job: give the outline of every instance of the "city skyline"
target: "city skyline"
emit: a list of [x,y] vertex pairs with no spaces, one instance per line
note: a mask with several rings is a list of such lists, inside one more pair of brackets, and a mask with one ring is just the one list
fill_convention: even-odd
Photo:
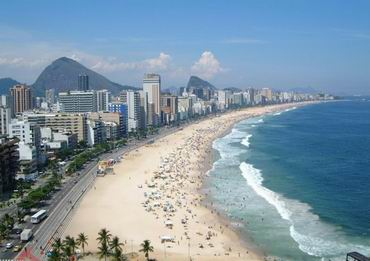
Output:
[[[30,2],[15,1],[1,4],[0,13],[0,77],[11,77],[21,82],[32,84],[45,66],[61,56],[67,56],[119,83],[140,86],[142,74],[151,72],[163,75],[163,88],[183,86],[190,75],[196,75],[210,81],[220,88],[233,86],[241,88],[252,87],[260,88],[265,87],[284,90],[299,87],[311,87],[317,90],[339,94],[369,94],[370,81],[367,72],[369,65],[370,22],[366,19],[370,4],[366,1],[347,2],[343,1],[257,1],[236,1],[231,5],[220,1],[184,2],[157,1],[157,2],[136,1],[112,2],[99,4],[83,1],[76,3],[71,1],[52,3],[46,1]],[[14,19],[15,13],[23,19]]]

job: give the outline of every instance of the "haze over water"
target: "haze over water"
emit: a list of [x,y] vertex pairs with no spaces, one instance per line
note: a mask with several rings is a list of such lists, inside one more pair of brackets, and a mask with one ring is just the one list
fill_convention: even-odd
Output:
[[241,235],[247,234],[258,247],[269,255],[284,260],[343,260],[347,252],[358,251],[366,254],[370,254],[370,196],[369,192],[370,179],[370,101],[366,98],[364,99],[317,104],[269,115],[259,118],[248,119],[237,124],[228,135],[215,141],[213,146],[217,155],[213,168],[207,181],[207,188],[216,207],[231,219],[236,229],[240,230]]

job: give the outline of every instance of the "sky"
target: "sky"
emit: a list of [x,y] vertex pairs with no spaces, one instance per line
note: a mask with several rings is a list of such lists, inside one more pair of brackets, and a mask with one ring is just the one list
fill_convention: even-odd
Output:
[[11,77],[19,81],[32,84],[44,68],[54,60],[63,56],[69,57],[119,83],[140,86],[144,72],[160,72],[164,87],[185,86],[190,75],[196,75],[210,81],[217,87],[259,88],[266,87],[283,90],[300,87],[307,87],[336,94],[370,94],[370,0],[242,0],[224,1],[212,0],[184,1],[180,0],[90,1],[49,0],[25,1],[0,1],[0,77]]

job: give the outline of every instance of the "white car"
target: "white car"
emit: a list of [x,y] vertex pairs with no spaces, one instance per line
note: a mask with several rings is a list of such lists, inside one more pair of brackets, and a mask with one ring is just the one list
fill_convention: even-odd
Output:
[[11,249],[13,247],[13,243],[11,242],[10,242],[6,244],[6,249]]

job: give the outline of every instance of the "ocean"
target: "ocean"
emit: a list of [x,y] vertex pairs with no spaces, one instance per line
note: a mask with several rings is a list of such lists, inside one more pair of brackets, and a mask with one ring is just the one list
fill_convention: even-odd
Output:
[[357,251],[370,256],[370,100],[366,98],[308,105],[242,121],[235,125],[229,134],[214,141],[213,146],[215,156],[213,166],[205,183],[205,188],[215,208],[226,216],[236,230],[269,256],[279,260],[345,260],[346,252]]

